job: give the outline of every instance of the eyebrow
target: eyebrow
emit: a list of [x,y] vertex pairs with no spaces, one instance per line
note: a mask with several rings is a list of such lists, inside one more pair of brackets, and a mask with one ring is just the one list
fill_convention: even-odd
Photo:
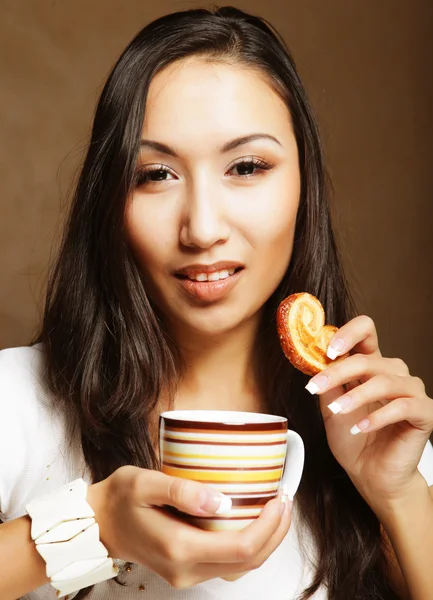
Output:
[[[260,139],[264,139],[272,141],[281,146],[283,145],[273,135],[262,133],[256,133],[236,138],[224,144],[219,151],[223,154],[235,149],[240,146]],[[141,142],[141,148],[149,148],[168,155],[178,158],[178,155],[172,147],[157,141],[142,139]]]

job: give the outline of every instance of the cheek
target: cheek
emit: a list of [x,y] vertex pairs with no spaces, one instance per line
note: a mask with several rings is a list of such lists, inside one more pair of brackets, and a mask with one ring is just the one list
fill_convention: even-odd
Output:
[[257,261],[263,276],[269,279],[280,278],[282,277],[288,266],[291,256],[293,247],[296,216],[296,212],[294,211],[288,214],[277,213],[270,218],[258,225],[255,229],[255,238],[253,242],[255,247]]
[[165,259],[170,252],[168,223],[164,223],[161,219],[154,218],[148,206],[144,209],[144,204],[136,200],[129,203],[125,213],[125,227],[127,239],[134,254],[142,269],[149,274],[152,275],[156,268],[164,264]]
[[[245,236],[253,248],[267,256],[272,255],[289,260],[293,244],[297,213],[299,204],[299,187],[295,184],[289,190],[286,181],[286,187],[282,184],[280,188],[267,191],[266,196],[259,202],[251,204],[250,209],[244,217],[245,221]],[[282,196],[281,191],[285,187],[288,192]]]
[[[269,294],[277,287],[286,272],[292,255],[297,214],[299,205],[300,189],[296,176],[292,178],[287,177],[267,191],[265,202],[258,202],[249,214],[249,234],[245,233],[254,252],[254,285],[260,285],[264,293]],[[285,189],[285,194],[280,193]]]

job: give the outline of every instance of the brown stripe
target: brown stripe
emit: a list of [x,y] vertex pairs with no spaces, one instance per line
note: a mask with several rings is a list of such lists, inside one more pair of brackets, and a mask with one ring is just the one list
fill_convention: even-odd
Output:
[[265,432],[269,430],[284,431],[288,429],[287,420],[279,422],[255,423],[225,423],[183,420],[172,419],[165,417],[161,417],[166,427],[172,429],[201,430],[214,430],[219,432],[224,431],[235,431],[243,434],[247,429],[253,432]]
[[[266,504],[266,502],[261,503],[263,504],[248,505],[250,504],[244,505],[240,509],[244,510],[262,509]],[[268,499],[271,500],[271,498]],[[239,510],[240,507],[238,507]]]
[[[267,502],[271,500],[277,496],[277,493],[269,496],[257,498],[231,498],[232,502],[232,507],[252,508],[264,506]],[[230,494],[225,494],[228,495]]]
[[275,429],[270,429],[263,431],[257,431],[249,429],[237,430],[236,431],[230,430],[219,430],[207,428],[199,428],[175,427],[164,427],[164,430],[169,433],[199,434],[212,435],[218,435],[222,436],[228,434],[239,436],[256,435],[267,435],[280,434],[285,432],[287,430]]
[[[224,495],[229,495],[232,499],[232,501],[238,499],[249,499],[250,495],[256,493],[261,493],[265,494],[267,493],[271,494],[268,496],[264,496],[264,498],[268,498],[270,499],[277,496],[277,492],[271,490],[268,492],[256,492],[252,491],[246,492],[224,492],[223,491]],[[246,498],[237,498],[241,496]]]
[[162,465],[166,466],[173,467],[181,469],[203,471],[257,471],[280,470],[283,468],[283,464],[280,463],[276,465],[271,466],[255,467],[243,467],[245,466],[237,467],[222,467],[208,466],[188,465],[163,461]]
[[184,444],[198,445],[203,445],[230,446],[234,445],[241,446],[263,446],[282,445],[286,445],[286,440],[277,441],[273,442],[249,442],[239,441],[241,442],[234,441],[230,442],[208,441],[190,440],[186,440],[174,438],[164,435],[163,440],[169,442]]
[[194,516],[193,519],[202,520],[218,521],[241,520],[252,520],[257,518],[256,516],[252,515],[248,516],[236,516],[232,517],[226,516],[206,517]]

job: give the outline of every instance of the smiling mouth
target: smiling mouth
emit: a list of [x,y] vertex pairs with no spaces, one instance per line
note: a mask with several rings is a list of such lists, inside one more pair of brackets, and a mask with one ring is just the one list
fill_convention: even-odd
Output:
[[199,273],[199,272],[188,275],[184,274],[175,274],[176,278],[183,280],[187,280],[202,283],[215,282],[226,279],[241,271],[244,267],[239,267],[235,268],[223,269],[209,273]]

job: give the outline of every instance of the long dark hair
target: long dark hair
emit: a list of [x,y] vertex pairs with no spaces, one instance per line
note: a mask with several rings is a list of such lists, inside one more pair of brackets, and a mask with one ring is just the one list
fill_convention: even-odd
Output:
[[261,356],[263,390],[270,411],[287,416],[291,427],[301,435],[306,445],[306,468],[296,500],[304,523],[312,533],[318,550],[312,583],[300,597],[307,599],[324,583],[332,600],[397,598],[386,579],[386,564],[379,522],[330,452],[318,404],[304,389],[306,377],[293,369],[283,356],[275,330],[275,312],[279,302],[292,292],[307,291],[321,299],[329,321],[341,327],[354,313],[330,224],[327,184],[318,129],[291,55],[279,34],[265,20],[231,7],[183,11],[165,16],[144,27],[123,52],[108,79],[97,106],[89,148],[80,175],[59,255],[48,285],[42,329],[36,341],[42,342],[46,350],[48,383],[59,404],[78,424],[85,459],[95,483],[107,477],[120,466],[130,464],[145,468],[158,468],[148,421],[162,390],[169,384],[175,387],[179,372],[179,360],[162,323],[149,300],[139,271],[124,236],[125,205],[133,184],[147,94],[152,78],[168,64],[193,56],[245,65],[260,73],[285,102],[290,112],[298,147],[301,176],[301,194],[292,260],[284,279],[265,305],[257,343]]

